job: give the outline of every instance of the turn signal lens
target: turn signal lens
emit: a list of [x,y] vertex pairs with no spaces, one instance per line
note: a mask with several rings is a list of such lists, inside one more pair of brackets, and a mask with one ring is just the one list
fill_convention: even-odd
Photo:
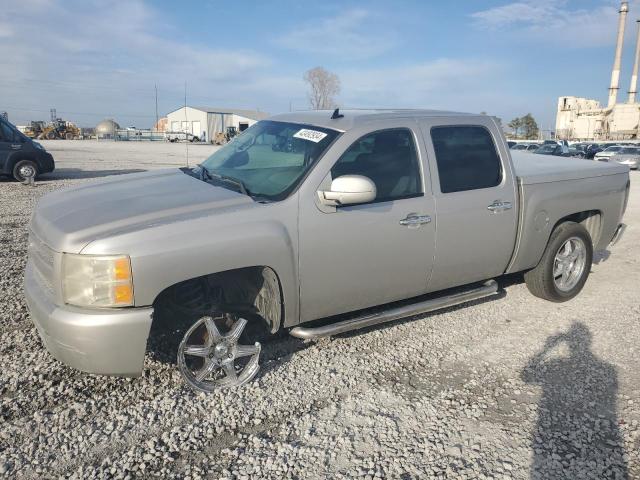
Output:
[[85,307],[121,307],[134,306],[134,294],[130,258],[122,255],[112,256],[105,256],[64,254],[62,263],[63,283],[63,294],[65,303]]

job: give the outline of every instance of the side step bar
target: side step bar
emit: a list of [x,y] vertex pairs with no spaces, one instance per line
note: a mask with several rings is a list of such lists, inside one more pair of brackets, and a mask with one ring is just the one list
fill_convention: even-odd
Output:
[[314,328],[296,327],[290,331],[290,335],[303,339],[315,339],[335,335],[346,332],[383,323],[456,305],[497,294],[499,288],[496,280],[489,280],[482,285],[473,289],[394,308],[380,312],[370,313],[335,323]]

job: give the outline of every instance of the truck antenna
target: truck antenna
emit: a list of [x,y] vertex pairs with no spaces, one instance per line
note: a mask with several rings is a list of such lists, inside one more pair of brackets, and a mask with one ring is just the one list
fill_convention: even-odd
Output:
[[339,108],[336,108],[333,113],[331,117],[331,119],[337,119],[342,118],[345,116],[339,112]]

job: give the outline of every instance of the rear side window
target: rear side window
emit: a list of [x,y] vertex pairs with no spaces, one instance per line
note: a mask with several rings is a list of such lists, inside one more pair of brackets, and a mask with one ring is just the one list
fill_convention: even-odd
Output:
[[494,187],[500,184],[502,179],[502,166],[491,135],[485,128],[478,126],[445,126],[431,128],[431,136],[435,152],[440,182],[441,193],[449,193]]

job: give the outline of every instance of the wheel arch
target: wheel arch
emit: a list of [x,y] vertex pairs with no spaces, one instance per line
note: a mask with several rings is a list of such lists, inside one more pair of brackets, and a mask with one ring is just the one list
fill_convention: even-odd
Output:
[[567,222],[574,222],[582,225],[588,232],[592,240],[593,247],[595,249],[599,242],[602,232],[602,212],[599,210],[588,210],[567,215],[559,219],[554,225],[550,232],[547,241],[548,245],[551,235],[560,224]]
[[512,261],[505,273],[513,273],[528,270],[537,266],[541,260],[554,231],[562,224],[568,222],[573,222],[583,225],[591,237],[594,250],[598,247],[605,229],[603,212],[597,208],[569,213],[565,212],[554,221],[548,223],[546,228],[536,228],[535,226],[542,214],[528,220],[532,225],[525,225],[525,232],[519,232],[519,236],[517,248]]
[[587,231],[591,238],[594,250],[598,244],[602,231],[602,212],[599,210],[586,210],[566,215],[558,219],[548,233],[544,247],[536,262],[537,263],[531,267],[534,267],[539,264],[548,245],[551,240],[554,231],[561,225],[568,222],[573,222],[582,225]]
[[17,163],[22,160],[29,160],[35,162],[38,167],[42,170],[44,165],[40,162],[34,152],[25,151],[25,152],[19,150],[14,152],[8,157],[6,165],[6,171],[8,174],[12,174],[14,168]]
[[223,305],[232,310],[256,313],[265,321],[270,332],[275,333],[282,327],[285,316],[285,308],[283,288],[279,275],[274,269],[266,265],[257,265],[218,272],[183,280],[167,287],[156,296],[153,303],[154,308],[161,308],[168,303],[178,303],[182,307],[195,310],[202,309],[211,304]]

